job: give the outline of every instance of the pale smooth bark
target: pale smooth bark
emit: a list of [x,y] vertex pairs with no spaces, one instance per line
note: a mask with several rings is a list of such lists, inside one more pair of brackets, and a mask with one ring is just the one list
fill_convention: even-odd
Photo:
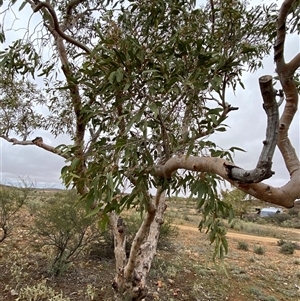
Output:
[[261,183],[244,184],[237,181],[233,181],[229,176],[232,168],[237,168],[234,164],[221,158],[201,157],[181,155],[173,157],[164,164],[154,167],[153,172],[154,175],[167,178],[171,178],[173,173],[179,169],[188,170],[198,172],[210,172],[220,176],[236,187],[257,198],[267,202],[289,208],[294,206],[294,202],[300,195],[300,187],[299,183],[300,175],[300,170],[294,173],[288,183],[282,187],[273,187],[267,184]]
[[142,300],[148,295],[148,288],[146,284],[147,276],[150,270],[152,262],[156,253],[159,236],[159,230],[164,221],[163,216],[166,206],[165,202],[166,198],[165,192],[160,187],[157,191],[157,195],[153,201],[151,208],[147,213],[133,241],[128,258],[126,258],[126,252],[125,248],[126,242],[126,225],[114,214],[111,215],[111,219],[115,241],[116,275],[113,283],[113,287],[115,290],[115,299],[119,301],[124,300]]

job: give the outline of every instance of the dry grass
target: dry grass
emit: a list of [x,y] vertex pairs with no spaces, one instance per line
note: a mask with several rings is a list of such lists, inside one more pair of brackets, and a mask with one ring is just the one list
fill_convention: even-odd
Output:
[[[217,301],[221,300],[240,301],[257,300],[268,301],[285,300],[298,301],[300,297],[300,266],[299,262],[300,250],[295,250],[294,254],[287,256],[279,252],[279,247],[275,241],[245,235],[249,250],[240,250],[236,247],[241,239],[231,234],[229,240],[229,252],[223,263],[215,264],[211,261],[212,249],[205,234],[198,232],[196,228],[200,219],[199,214],[192,204],[180,200],[168,203],[169,215],[173,217],[174,223],[192,226],[179,229],[179,236],[172,238],[172,247],[164,247],[158,251],[149,276],[149,284],[152,295],[146,301],[155,300],[190,300]],[[38,296],[36,300],[43,301],[49,300],[49,296],[54,294],[56,301],[112,300],[113,294],[111,286],[115,268],[113,259],[94,257],[86,250],[70,268],[63,275],[56,278],[49,274],[47,269],[49,254],[43,250],[37,250],[32,247],[29,229],[33,218],[28,207],[18,218],[18,226],[14,228],[11,236],[0,245],[0,300],[7,301],[16,300],[19,296],[23,300],[30,300],[28,296]],[[48,192],[38,191],[32,200],[36,205],[52,195]],[[258,255],[252,252],[257,245],[262,246],[265,251],[265,255]],[[282,233],[282,239],[288,239],[289,233]],[[276,232],[277,228],[270,227],[268,231]]]

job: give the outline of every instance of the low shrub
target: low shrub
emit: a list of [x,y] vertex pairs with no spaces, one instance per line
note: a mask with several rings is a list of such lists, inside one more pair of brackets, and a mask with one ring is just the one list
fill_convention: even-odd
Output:
[[295,250],[295,244],[294,244],[291,242],[287,242],[283,243],[280,247],[280,248],[279,252],[283,254],[288,255],[293,254]]
[[298,217],[299,212],[300,214],[300,209],[298,208],[294,208],[296,207],[290,209],[289,208],[287,212],[290,216],[294,217]]
[[13,225],[12,221],[13,217],[17,214],[24,204],[28,196],[30,191],[30,187],[21,188],[5,187],[1,187],[0,190],[0,243],[4,241],[11,232]]
[[277,245],[280,246],[281,246],[286,243],[286,241],[282,239],[281,239],[277,241]]
[[265,249],[261,246],[255,246],[254,249],[254,253],[259,255],[263,255],[265,253]]
[[278,213],[280,214],[275,214],[271,216],[266,218],[268,220],[272,222],[277,225],[281,225],[282,223],[291,219],[292,219],[291,215],[290,215],[287,213]]
[[68,267],[70,263],[74,261],[84,248],[99,235],[98,229],[96,227],[96,216],[86,217],[86,211],[83,203],[78,202],[78,197],[74,191],[67,191],[67,192],[55,194],[54,198],[49,202],[45,202],[35,213],[34,224],[32,228],[32,233],[39,238],[35,243],[40,249],[49,250],[50,248],[50,272],[56,276],[64,272]]
[[246,242],[241,242],[243,241],[239,242],[238,243],[237,249],[238,248],[240,250],[248,251],[249,250],[248,245]]
[[240,220],[236,218],[233,218],[232,220],[228,225],[229,228],[234,229],[236,229],[234,228],[238,225],[236,224],[239,224]]
[[42,301],[70,301],[70,300],[67,296],[67,298],[63,297],[62,293],[58,293],[53,290],[52,288],[47,286],[46,284],[46,280],[43,280],[43,281],[33,286],[28,286],[21,288],[21,289],[16,300],[17,301],[31,301],[35,300]]
[[293,254],[295,249],[300,250],[300,245],[296,243],[290,241],[286,241],[282,239],[278,241],[277,240],[277,245],[281,247],[280,249],[280,253],[288,255],[289,254]]

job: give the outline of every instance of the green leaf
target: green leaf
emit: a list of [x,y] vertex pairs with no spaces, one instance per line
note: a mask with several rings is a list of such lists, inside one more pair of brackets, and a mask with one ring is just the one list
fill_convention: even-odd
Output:
[[143,74],[155,73],[159,72],[159,70],[153,69],[148,69],[150,70],[146,70],[141,73]]
[[144,108],[141,108],[137,114],[133,116],[133,117],[129,122],[127,125],[125,132],[126,135],[130,130],[132,128],[133,124],[139,122],[144,111]]
[[71,167],[70,165],[71,169],[74,169],[80,164],[81,160],[79,158],[75,158],[72,160]]
[[127,91],[130,87],[131,85],[131,83],[126,83],[123,89],[123,92]]
[[20,11],[24,8],[27,3],[27,1],[24,1],[19,8],[19,12]]
[[154,113],[154,118],[157,118],[159,111],[159,109],[157,105],[155,104],[157,103],[150,103],[149,106],[150,110]]
[[221,128],[216,128],[215,131],[224,132],[226,131],[226,128],[224,127],[219,127]]
[[96,208],[95,208],[84,217],[87,218],[88,218],[95,215],[100,211],[101,207],[100,206],[96,206]]
[[231,147],[230,149],[229,147],[229,151],[233,152],[237,150],[237,151],[246,152],[245,150],[238,147]]
[[112,71],[114,72],[111,72],[108,78],[109,83],[113,84],[114,80],[116,76],[116,71]]
[[115,74],[116,80],[119,84],[122,80],[123,78],[123,72],[121,68],[118,68]]
[[115,145],[117,149],[121,149],[122,148],[126,145],[128,141],[127,138],[122,137],[118,137],[116,141],[116,144]]
[[224,248],[225,252],[226,255],[228,252],[228,242],[225,236],[222,236],[221,238],[221,242]]
[[223,151],[219,150],[210,149],[211,155],[213,157],[220,157],[223,153]]
[[109,173],[107,175],[107,182],[108,188],[112,191],[114,191],[114,185],[112,175],[113,174]]
[[77,175],[72,172],[68,172],[70,173],[68,174],[74,178],[80,179],[80,176]]
[[190,156],[194,149],[194,144],[192,143],[190,143],[186,156],[186,159]]

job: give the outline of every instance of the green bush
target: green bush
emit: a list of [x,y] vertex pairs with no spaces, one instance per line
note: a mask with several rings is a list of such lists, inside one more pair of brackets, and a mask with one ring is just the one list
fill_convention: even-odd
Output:
[[236,228],[234,227],[238,226],[236,225],[240,223],[240,219],[234,218],[232,220],[228,225],[229,228],[234,229]]
[[281,246],[286,243],[286,241],[282,239],[281,239],[277,241],[277,245],[280,246]]
[[65,271],[71,262],[73,262],[80,253],[89,242],[95,239],[99,234],[95,224],[96,216],[86,218],[86,212],[83,203],[78,202],[78,197],[74,191],[67,191],[67,192],[55,194],[54,198],[49,202],[45,202],[35,214],[34,224],[32,230],[33,234],[39,238],[36,243],[39,248],[47,247],[51,249],[50,262],[50,271],[56,276]]
[[240,250],[248,251],[249,247],[248,249],[248,244],[245,242],[238,242],[238,247],[236,247]]
[[261,246],[255,246],[254,249],[254,253],[259,255],[263,255],[265,253],[265,249]]
[[26,187],[24,188],[2,187],[0,187],[0,243],[4,241],[10,233],[12,228],[12,220],[13,218],[21,208],[24,204],[28,196],[30,189]]
[[281,225],[284,221],[288,221],[289,220],[293,217],[287,213],[278,213],[280,214],[275,214],[271,216],[266,218],[266,219],[271,221],[275,224],[277,225]]
[[296,243],[290,241],[286,241],[282,239],[278,241],[277,240],[277,245],[281,247],[280,249],[280,253],[287,254],[293,254],[295,249],[299,250],[300,249],[300,245]]
[[295,250],[295,244],[291,242],[287,242],[283,243],[280,247],[280,253],[287,255],[293,254]]
[[294,217],[298,217],[299,212],[300,214],[300,209],[298,208],[294,208],[296,207],[290,209],[289,208],[287,212],[290,216]]

